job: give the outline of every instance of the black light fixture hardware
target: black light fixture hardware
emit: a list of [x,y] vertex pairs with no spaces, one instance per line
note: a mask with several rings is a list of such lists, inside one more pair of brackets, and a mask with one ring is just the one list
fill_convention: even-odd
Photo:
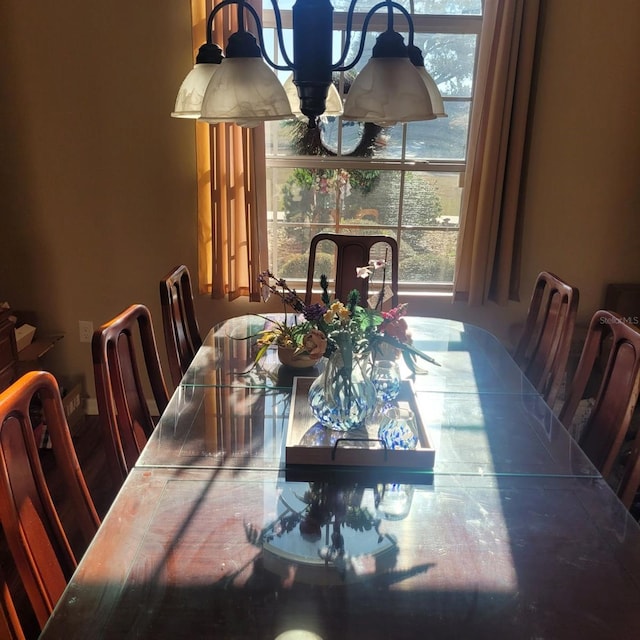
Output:
[[[297,0],[292,8],[293,30],[293,58],[289,57],[284,43],[282,19],[277,0],[271,0],[279,51],[283,64],[276,63],[266,50],[260,16],[246,0],[222,0],[210,13],[207,20],[207,42],[200,48],[194,67],[180,88],[173,116],[199,119],[209,122],[233,122],[246,126],[254,126],[263,121],[293,118],[295,113],[304,115],[313,128],[322,114],[339,115],[343,106],[332,81],[332,73],[352,70],[362,58],[369,21],[379,10],[387,11],[387,29],[379,35],[370,59],[351,86],[344,105],[344,119],[375,122],[384,126],[401,122],[431,119],[445,115],[441,96],[434,81],[424,68],[422,53],[414,44],[414,26],[410,13],[394,0],[384,0],[368,10],[364,18],[359,47],[353,58],[348,62],[357,0],[351,0],[347,14],[345,45],[337,62],[332,62],[333,8],[330,0]],[[212,40],[214,18],[218,13],[234,4],[238,13],[238,31],[230,36],[224,56]],[[394,27],[394,14],[401,14],[408,24],[408,46]],[[292,72],[292,78],[283,87],[272,70]],[[257,38],[245,28],[246,13],[253,18]],[[290,88],[291,80],[296,89],[296,96]]]

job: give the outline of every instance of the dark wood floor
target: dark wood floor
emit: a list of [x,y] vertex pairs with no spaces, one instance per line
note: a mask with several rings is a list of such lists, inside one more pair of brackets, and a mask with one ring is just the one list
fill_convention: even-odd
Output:
[[[78,459],[98,513],[101,518],[105,515],[119,488],[113,486],[106,464],[99,415],[86,416],[81,424],[73,430],[74,434],[73,439]],[[43,461],[48,458],[47,463],[54,467],[52,452],[47,450],[41,452]]]
[[[110,477],[106,464],[98,416],[86,416],[83,421],[74,431],[73,440],[78,458],[98,513],[101,518],[105,515],[117,491]],[[37,638],[39,634],[38,626],[32,613],[28,601],[18,578],[2,532],[0,527],[0,562],[16,604],[27,638]],[[76,555],[80,556],[84,550],[77,536],[73,515],[67,507],[56,470],[54,457],[52,450],[40,449],[40,455],[51,493]]]

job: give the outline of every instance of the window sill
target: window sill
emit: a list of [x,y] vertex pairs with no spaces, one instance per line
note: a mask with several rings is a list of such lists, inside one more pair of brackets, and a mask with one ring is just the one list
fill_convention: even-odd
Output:
[[446,299],[453,300],[453,293],[451,289],[426,289],[421,291],[400,291],[399,296],[401,300],[406,300],[408,301],[414,299],[420,300],[433,298],[440,299]]

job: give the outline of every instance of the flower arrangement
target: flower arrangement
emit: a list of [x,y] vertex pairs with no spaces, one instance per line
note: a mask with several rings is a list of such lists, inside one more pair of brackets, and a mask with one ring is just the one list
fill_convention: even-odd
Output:
[[421,358],[436,365],[435,360],[413,347],[405,318],[407,305],[401,304],[386,313],[377,308],[383,298],[382,294],[377,296],[376,308],[366,308],[359,304],[359,290],[352,290],[345,301],[331,298],[328,291],[328,281],[324,273],[319,280],[322,292],[320,303],[306,304],[284,280],[267,271],[260,275],[263,299],[275,294],[283,301],[285,309],[290,308],[296,313],[292,324],[285,315],[285,322],[275,322],[258,334],[257,364],[271,345],[290,345],[298,354],[305,354],[314,363],[325,355],[327,359],[325,367],[309,387],[308,398],[311,411],[321,425],[329,429],[344,431],[361,429],[375,410],[377,403],[376,387],[371,379],[371,363],[378,357],[388,358],[382,349],[389,348],[402,354],[413,374],[418,371],[417,359]]
[[330,298],[327,277],[323,274],[319,280],[322,291],[321,302],[307,305],[287,283],[285,279],[277,278],[268,270],[259,275],[264,301],[274,294],[280,297],[285,307],[294,311],[295,315],[292,324],[286,314],[283,322],[273,322],[271,326],[260,332],[258,339],[259,348],[256,357],[256,362],[260,360],[271,345],[286,346],[294,349],[296,353],[306,353],[313,361],[325,356],[329,357],[337,350],[341,351],[347,372],[351,369],[352,357],[371,353],[374,358],[382,354],[384,344],[400,351],[412,372],[418,371],[417,358],[438,365],[436,361],[412,346],[410,333],[405,319],[407,304],[401,304],[388,311],[366,308],[360,305],[358,290],[351,291],[346,302]]

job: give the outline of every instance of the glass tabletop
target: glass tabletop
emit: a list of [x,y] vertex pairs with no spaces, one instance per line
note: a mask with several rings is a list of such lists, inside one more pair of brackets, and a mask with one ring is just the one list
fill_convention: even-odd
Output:
[[[519,394],[536,392],[501,343],[490,333],[474,325],[437,318],[410,317],[406,318],[410,327],[414,346],[436,360],[440,366],[425,364],[426,373],[415,377],[414,384],[417,390],[499,393],[511,392]],[[258,333],[269,322],[260,316],[247,315],[227,320],[212,328],[181,382],[181,387],[216,386],[231,386],[265,388],[291,388],[294,375],[317,375],[323,366],[321,362],[312,369],[300,372],[280,364],[275,347],[268,349],[266,356],[256,364],[254,360],[257,351],[256,342]],[[274,314],[268,317],[282,320],[283,316]],[[404,367],[404,375],[411,373]]]
[[[432,477],[454,474],[487,475],[600,476],[497,339],[478,327],[450,320],[411,317],[409,321],[415,345],[436,359],[441,366],[430,365],[426,373],[413,378],[416,402],[430,448],[436,450],[433,468],[413,469],[422,482],[430,482]],[[263,367],[251,369],[253,349],[251,339],[264,324],[264,318],[244,316],[224,322],[212,329],[139,458],[138,465],[216,468],[281,469],[285,467],[285,450],[290,423],[293,381],[296,375],[313,376],[317,371],[297,371],[278,365],[274,352],[269,354]],[[295,435],[302,434],[298,444],[335,445],[326,441],[326,430],[313,422],[313,415],[307,426],[296,423]],[[380,417],[378,412],[367,422],[364,437],[377,440]],[[317,441],[321,431],[325,441]]]
[[[86,638],[91,629],[101,629],[104,637],[176,638],[185,637],[275,638],[287,631],[314,633],[321,638],[354,637],[381,638],[420,637],[426,628],[433,637],[459,637],[461,620],[467,637],[520,638],[524,628],[530,637],[626,637],[636,622],[640,593],[640,529],[602,479],[459,476],[438,477],[432,487],[406,487],[356,483],[288,482],[277,472],[188,469],[134,468],[46,626],[42,638]],[[398,498],[406,508],[388,511],[391,499]]]
[[[104,637],[174,638],[183,637],[284,638],[290,635],[313,638],[365,637],[371,640],[407,637],[459,637],[463,625],[465,637],[507,638],[534,637],[624,638],[635,627],[640,599],[640,528],[496,339],[480,329],[448,320],[410,319],[415,344],[441,363],[415,380],[415,401],[435,456],[433,467],[395,477],[384,468],[325,470],[309,465],[287,468],[285,451],[291,411],[293,375],[286,381],[274,360],[248,380],[245,368],[253,360],[251,341],[240,338],[255,319],[239,318],[214,328],[174,395],[49,619],[41,638],[85,638],[99,628]],[[368,425],[375,433],[377,416]]]
[[[416,391],[416,402],[431,446],[435,451],[435,466],[424,470],[425,475],[467,474],[488,475],[550,475],[599,477],[598,473],[540,396],[529,393],[489,393]],[[292,397],[289,388],[213,387],[181,387],[173,397],[138,461],[139,466],[222,467],[233,468],[283,469]],[[376,438],[381,415],[376,414],[367,425],[370,437]],[[306,442],[313,438],[318,426],[310,423],[303,436]]]

